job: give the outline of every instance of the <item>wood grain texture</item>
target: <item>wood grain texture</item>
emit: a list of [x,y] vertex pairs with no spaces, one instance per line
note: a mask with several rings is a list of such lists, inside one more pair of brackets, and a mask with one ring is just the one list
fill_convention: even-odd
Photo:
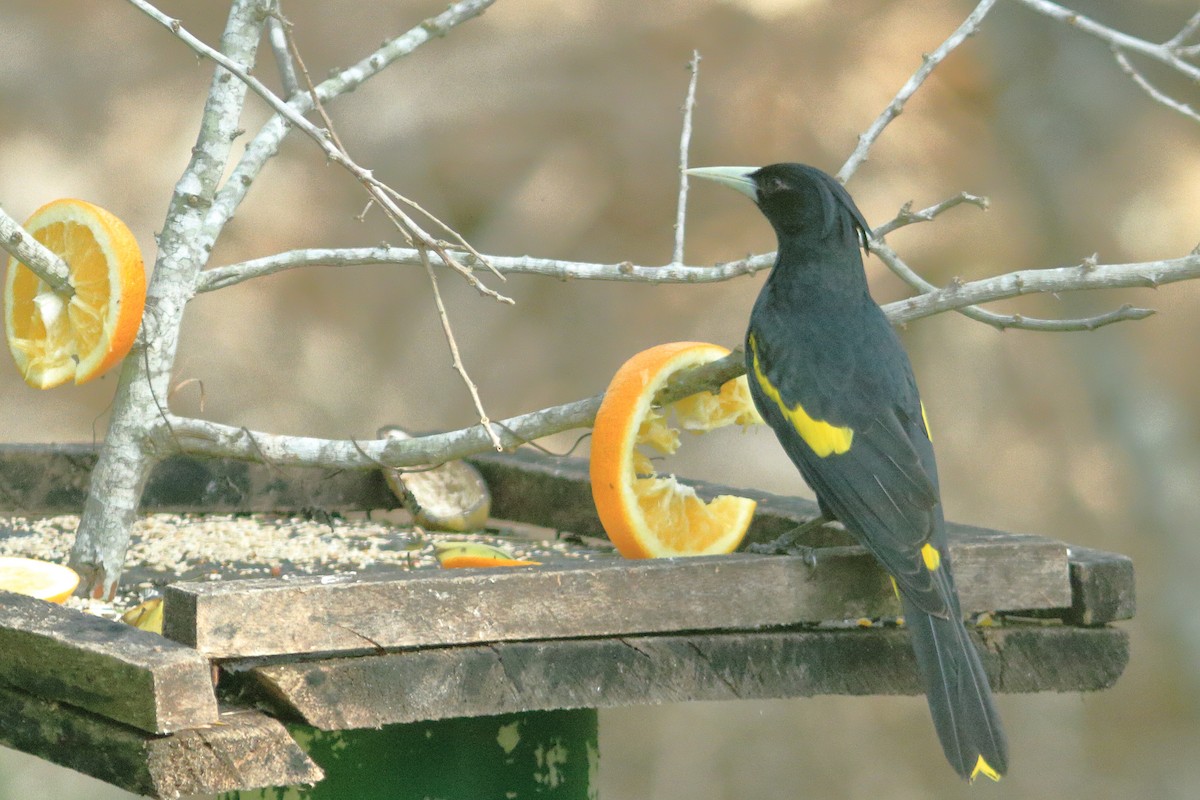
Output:
[[215,722],[218,714],[209,661],[197,652],[155,634],[17,594],[0,591],[0,682],[51,700],[58,700],[151,733],[161,733]]
[[256,710],[238,710],[221,713],[218,723],[158,737],[78,709],[0,684],[0,743],[83,773],[140,795],[167,798],[312,782],[321,779],[323,773],[292,740],[283,724]]
[[1071,607],[1063,617],[1064,622],[1077,625],[1099,625],[1132,618],[1136,610],[1134,564],[1128,556],[1071,545],[1070,550],[1070,571],[1073,601]]
[[[215,658],[454,645],[479,642],[588,637],[705,629],[755,629],[772,626],[897,615],[899,608],[888,578],[867,551],[857,548],[822,548],[815,568],[800,557],[740,555],[634,561],[611,558],[522,569],[415,571],[388,577],[333,577],[173,584],[165,592],[164,634]],[[1071,599],[1065,546],[1045,539],[982,532],[956,542],[953,549],[964,612],[1070,606]]]
[[[836,694],[921,694],[907,632],[898,628],[861,629],[702,633],[495,644],[420,650],[363,657],[287,663],[234,662],[225,667],[283,713],[324,729],[351,729],[422,720],[565,708],[587,708],[704,700],[761,699]],[[975,631],[993,685],[998,692],[1089,691],[1111,687],[1128,662],[1128,635],[1113,628],[1082,629],[1052,626],[1016,626]]]

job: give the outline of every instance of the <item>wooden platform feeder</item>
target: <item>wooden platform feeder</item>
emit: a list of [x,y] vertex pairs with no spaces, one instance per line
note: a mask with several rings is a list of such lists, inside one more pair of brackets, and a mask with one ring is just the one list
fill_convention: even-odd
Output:
[[[895,617],[900,611],[887,578],[869,555],[833,531],[820,548],[816,567],[797,557],[750,555],[629,562],[605,552],[526,569],[397,571],[393,573],[181,582],[166,587],[165,637],[18,595],[0,593],[0,742],[154,798],[225,792],[266,797],[254,789],[301,784],[308,797],[595,797],[597,709],[622,705],[842,694],[917,694],[916,665],[903,627],[854,623]],[[1133,616],[1133,569],[1128,558],[1046,539],[952,524],[952,550],[965,613],[993,612],[996,624],[975,629],[996,692],[1091,691],[1111,687],[1128,661],[1128,634],[1109,624]],[[379,474],[305,471],[179,457],[160,464],[144,494],[143,511],[286,512],[304,508],[333,513],[395,506]],[[474,458],[492,490],[494,518],[584,537],[603,537],[591,500],[584,463],[522,453]],[[0,503],[18,516],[74,513],[81,509],[94,456],[88,447],[0,447]],[[749,541],[766,541],[815,515],[812,502],[761,494]],[[730,490],[700,484],[702,496]]]

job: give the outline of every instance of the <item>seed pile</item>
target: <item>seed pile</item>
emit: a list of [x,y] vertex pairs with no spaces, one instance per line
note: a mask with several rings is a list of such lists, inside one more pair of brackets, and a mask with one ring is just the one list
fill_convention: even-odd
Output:
[[[121,595],[111,605],[72,597],[71,603],[108,617],[139,603],[145,595],[168,583],[184,580],[212,580],[348,573],[376,573],[398,569],[437,568],[434,543],[453,541],[476,541],[503,547],[516,557],[538,560],[579,557],[592,551],[563,542],[501,535],[496,530],[467,534],[435,534],[381,514],[376,520],[363,513],[344,518],[338,515],[315,514],[312,518],[268,515],[162,514],[146,515],[133,526]],[[79,516],[66,515],[46,518],[0,518],[0,555],[16,555],[66,564]]]

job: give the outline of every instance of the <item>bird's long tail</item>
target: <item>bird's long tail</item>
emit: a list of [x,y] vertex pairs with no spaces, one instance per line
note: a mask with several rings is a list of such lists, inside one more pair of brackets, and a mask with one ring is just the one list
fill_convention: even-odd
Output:
[[939,618],[922,611],[906,598],[902,598],[904,612],[935,727],[947,758],[957,772],[971,782],[981,774],[997,781],[1007,771],[1007,743],[979,655],[958,614],[948,619]]

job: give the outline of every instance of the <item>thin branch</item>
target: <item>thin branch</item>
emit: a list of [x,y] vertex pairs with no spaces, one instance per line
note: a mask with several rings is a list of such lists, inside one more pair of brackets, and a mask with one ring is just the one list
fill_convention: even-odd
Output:
[[[430,236],[396,205],[383,190],[383,184],[373,177],[372,173],[354,162],[336,140],[336,134],[329,129],[319,129],[292,106],[277,96],[257,79],[183,28],[179,21],[169,17],[143,0],[128,0],[199,54],[212,60],[234,75],[272,107],[277,114],[293,126],[298,128],[320,146],[330,160],[352,173],[368,190],[372,196],[416,243],[438,253],[446,263],[460,273],[472,287],[481,293],[503,302],[512,303],[511,299],[499,294],[479,281],[470,270],[448,254],[442,243]],[[314,86],[309,98],[309,108],[316,107],[321,99]],[[471,5],[481,10],[493,0],[477,0]],[[427,19],[422,26],[429,27],[432,21]]]
[[285,31],[290,53],[298,65],[305,80],[313,106],[326,126],[324,130],[331,146],[345,159],[346,164],[365,187],[372,201],[378,204],[405,237],[409,244],[419,243],[423,258],[427,258],[427,249],[433,249],[443,262],[463,275],[472,286],[482,293],[512,305],[512,300],[497,293],[479,282],[465,265],[448,253],[443,243],[434,239],[427,234],[405,213],[391,201],[395,200],[415,209],[433,221],[454,237],[472,253],[478,255],[465,239],[445,223],[419,205],[377,179],[370,172],[357,167],[351,159],[321,101],[293,38]]
[[[1154,44],[1106,26],[1086,16],[1048,0],[1015,0],[1036,12],[1088,34],[1117,48],[1142,54],[1167,65],[1195,81],[1200,81],[1200,68],[1185,61],[1175,52],[1176,48],[1169,44]],[[1187,30],[1193,23],[1190,19],[1183,29]]]
[[1189,38],[1200,29],[1200,12],[1196,12],[1184,25],[1176,35],[1162,45],[1168,49],[1177,51],[1185,45],[1188,38]]
[[[319,129],[245,70],[183,28],[179,21],[169,17],[143,0],[128,0],[198,53],[214,61],[234,75],[271,106],[276,112],[318,144],[330,160],[349,171],[365,186],[374,198],[400,226],[404,233],[421,246],[432,250],[440,255],[443,261],[457,271],[476,290],[499,301],[511,304],[512,299],[498,293],[478,280],[470,269],[449,255],[445,247],[416,224],[382,189],[384,185],[365,169],[351,159],[330,127]],[[309,101],[324,114],[319,105],[319,96],[313,86]]]
[[267,21],[268,40],[275,58],[285,96],[290,99],[296,96],[299,91],[299,85],[292,60],[289,53],[287,29],[291,24],[282,15],[281,3],[276,0],[271,16]]
[[874,229],[871,233],[871,238],[878,240],[884,239],[886,235],[898,229],[914,223],[931,221],[942,213],[964,203],[974,205],[980,209],[987,210],[991,202],[986,197],[974,195],[966,192],[961,193],[939,203],[916,212],[911,211],[912,201],[907,202],[892,220]]
[[422,261],[431,285],[435,302],[441,323],[452,357],[452,365],[468,389],[480,418],[480,424],[487,432],[496,451],[503,451],[503,445],[493,429],[480,397],[477,387],[470,377],[462,360],[441,295],[436,275],[428,256],[428,252],[421,249]]
[[70,271],[68,265],[56,254],[51,251],[30,235],[19,223],[0,208],[0,247],[16,259],[27,266],[57,294],[66,299],[74,295],[75,291],[69,280]]
[[[626,262],[607,264],[566,261],[525,256],[511,257],[490,255],[486,258],[501,275],[519,274],[544,276],[562,280],[576,279],[650,283],[706,283],[724,281],[742,275],[752,275],[773,266],[775,253],[766,253],[715,266],[691,266],[683,265],[641,266]],[[196,286],[196,292],[206,292],[229,287],[248,280],[299,267],[323,266],[396,265],[422,266],[420,251],[413,248],[376,247],[364,248],[295,250],[211,269],[202,273]],[[444,266],[438,255],[432,252],[430,259],[434,266]],[[456,253],[465,263],[470,263],[470,254]]]
[[[630,262],[602,264],[529,257],[483,256],[498,274],[505,276],[512,274],[538,275],[563,280],[577,279],[658,284],[673,283],[693,284],[725,281],[744,275],[752,275],[773,265],[776,255],[771,252],[713,266],[692,266],[681,264],[654,266],[635,265]],[[317,266],[404,265],[420,267],[423,263],[419,249],[384,247],[335,249],[323,248],[295,250],[206,270],[199,278],[196,291],[201,293],[229,287],[248,280],[295,268]],[[878,239],[899,228],[918,222],[930,221],[948,209],[964,203],[987,209],[988,199],[965,192],[914,213],[907,203],[894,218],[875,229],[871,235]],[[471,253],[454,253],[455,257],[470,265]],[[430,257],[434,266],[445,266],[435,252]]]
[[[323,103],[353,91],[360,85],[432,39],[444,36],[456,26],[483,13],[496,0],[459,0],[436,16],[425,20],[403,34],[383,43],[377,50],[328,78],[316,86],[316,95]],[[232,216],[252,184],[266,164],[277,153],[291,126],[281,114],[275,114],[259,131],[247,146],[245,152],[214,199],[206,220],[207,233],[214,239]],[[305,93],[290,99],[289,105],[299,114],[311,110],[311,98]]]
[[[1127,304],[1120,308],[1094,317],[1075,319],[1046,319],[1027,317],[1020,314],[1001,314],[982,309],[973,304],[955,310],[969,318],[1001,330],[1018,329],[1051,332],[1091,331],[1108,324],[1123,321],[1142,319],[1153,314],[1152,310],[1133,307]],[[877,254],[894,273],[911,286],[924,293],[940,291],[937,287],[926,281],[910,267],[886,244],[876,241],[871,243],[871,251]]]
[[956,310],[972,305],[1036,293],[1057,293],[1069,291],[1122,288],[1156,288],[1169,283],[1200,278],[1200,255],[1192,254],[1180,258],[1136,263],[1101,265],[1089,260],[1074,266],[1016,271],[999,276],[966,283],[954,283],[947,287],[888,304],[884,309],[893,324],[902,324],[949,310]]
[[688,179],[687,174],[689,149],[692,132],[692,124],[699,65],[701,58],[698,50],[694,50],[688,66],[691,75],[683,109],[683,119],[679,150],[679,160],[680,182],[676,218],[674,229],[675,237],[672,264],[682,264],[684,257],[686,206],[688,190]]
[[[443,433],[405,439],[386,437],[374,440],[330,440],[307,437],[279,436],[196,419],[172,417],[171,422],[176,432],[176,442],[186,453],[249,460],[264,458],[279,466],[314,466],[334,469],[373,468],[382,464],[394,468],[433,465],[483,452],[494,446],[489,435],[478,425]],[[493,423],[504,448],[511,449],[555,433],[592,426],[603,394],[561,405],[546,408]],[[693,369],[673,380],[656,398],[657,403],[666,404],[700,391],[716,389],[745,372],[744,357],[739,347],[725,357]]]
[[884,130],[902,111],[904,106],[933,70],[955,49],[966,39],[975,34],[997,0],[982,0],[957,29],[933,52],[923,56],[922,65],[908,80],[884,110],[861,136],[855,149],[836,175],[839,182],[846,183],[868,157],[869,150]]
[[1132,64],[1121,49],[1114,46],[1112,50],[1115,59],[1120,67],[1134,82],[1138,86],[1157,102],[1195,121],[1200,123],[1200,114],[1188,105],[1178,101],[1164,93],[1148,81]]
[[[480,426],[402,441],[383,440],[354,443],[305,437],[277,436],[199,420],[171,417],[177,447],[192,454],[245,459],[257,458],[259,450],[274,463],[282,465],[306,465],[333,468],[370,468],[376,461],[395,467],[434,464],[479,453],[494,446],[488,433]],[[883,310],[892,324],[904,324],[928,316],[985,302],[1030,294],[1106,288],[1156,287],[1167,283],[1200,278],[1200,253],[1175,259],[1141,263],[1102,265],[1088,261],[1076,266],[1017,272],[969,283],[961,283],[886,305]],[[602,397],[598,396],[549,408],[494,423],[503,446],[508,449],[551,434],[591,425]],[[656,400],[662,404],[702,390],[715,390],[725,382],[745,372],[741,353],[737,350],[729,356],[697,369],[695,374],[674,382]],[[1096,326],[1112,318],[1130,319],[1125,308],[1089,320]]]

